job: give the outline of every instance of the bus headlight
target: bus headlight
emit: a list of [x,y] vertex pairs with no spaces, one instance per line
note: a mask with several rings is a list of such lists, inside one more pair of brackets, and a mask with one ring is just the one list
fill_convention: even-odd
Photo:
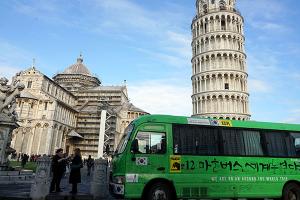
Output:
[[114,177],[113,178],[113,183],[122,184],[126,183],[125,182],[125,176],[116,176]]

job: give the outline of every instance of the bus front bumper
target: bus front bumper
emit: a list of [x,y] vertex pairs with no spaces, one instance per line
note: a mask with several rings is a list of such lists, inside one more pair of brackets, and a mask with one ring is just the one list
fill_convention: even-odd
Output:
[[124,196],[124,186],[123,184],[119,184],[111,182],[110,182],[109,186],[110,192],[112,195],[117,196]]

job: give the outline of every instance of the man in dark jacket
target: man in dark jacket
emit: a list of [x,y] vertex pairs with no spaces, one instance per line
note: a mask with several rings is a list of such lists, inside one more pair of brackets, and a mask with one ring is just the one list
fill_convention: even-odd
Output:
[[22,168],[25,168],[25,166],[28,161],[29,156],[27,154],[23,154],[22,158],[21,159],[21,164]]
[[52,159],[52,165],[51,163],[52,171],[53,175],[50,190],[50,192],[61,192],[60,185],[61,179],[64,173],[66,166],[66,160],[70,157],[63,158],[63,148],[62,150],[61,148],[56,150],[56,154]]

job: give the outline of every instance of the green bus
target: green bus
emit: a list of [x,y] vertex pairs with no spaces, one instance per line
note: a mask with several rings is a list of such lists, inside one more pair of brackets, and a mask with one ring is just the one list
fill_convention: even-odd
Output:
[[292,124],[246,121],[223,120],[162,115],[147,115],[134,120],[127,128],[124,135],[117,148],[113,157],[110,187],[112,193],[126,198],[140,198],[148,200],[154,200],[158,199],[169,200],[179,198],[193,199],[240,198],[280,198],[294,200],[300,200],[300,125]]

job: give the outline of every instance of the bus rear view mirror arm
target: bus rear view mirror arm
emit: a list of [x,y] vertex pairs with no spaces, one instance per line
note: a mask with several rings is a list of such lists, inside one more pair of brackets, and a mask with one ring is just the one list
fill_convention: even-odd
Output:
[[131,148],[131,152],[134,154],[139,152],[138,141],[139,140],[135,139],[132,141]]

